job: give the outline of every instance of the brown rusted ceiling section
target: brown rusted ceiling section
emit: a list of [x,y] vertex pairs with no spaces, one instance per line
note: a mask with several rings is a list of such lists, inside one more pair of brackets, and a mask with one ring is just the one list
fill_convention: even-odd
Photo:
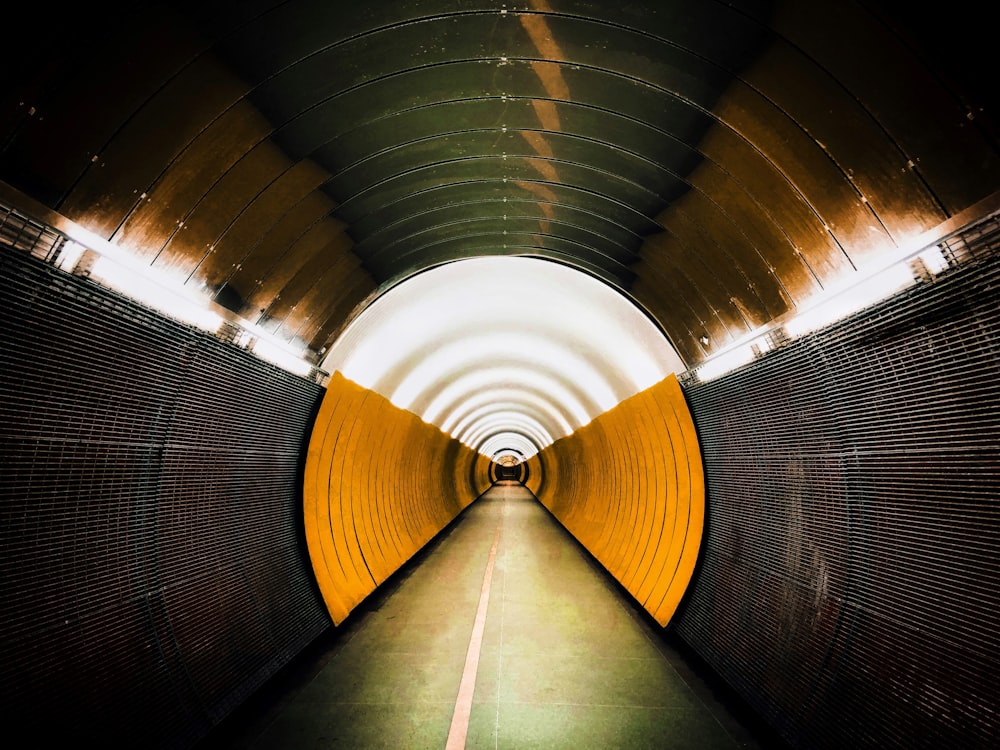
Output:
[[322,0],[258,0],[251,2],[81,4],[58,10],[26,3],[5,12],[0,123],[0,180],[193,286],[210,289],[221,305],[319,353],[363,301],[414,273],[456,259],[501,253],[545,257],[580,268],[620,290],[653,316],[689,366],[985,198],[1000,188],[993,65],[983,68],[986,21],[955,3],[926,9],[906,4],[818,0],[790,2],[655,0],[614,3],[579,0],[433,0],[351,3]]

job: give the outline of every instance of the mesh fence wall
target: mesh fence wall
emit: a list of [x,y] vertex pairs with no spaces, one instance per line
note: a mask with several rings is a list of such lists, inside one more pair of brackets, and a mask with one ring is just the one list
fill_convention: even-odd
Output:
[[995,748],[1000,737],[1000,656],[1000,294],[1000,261],[992,251],[972,255],[964,247],[960,264],[848,319],[786,345],[715,381],[685,384],[704,453],[708,494],[707,534],[699,569],[675,629],[795,746],[805,748]]
[[236,346],[167,319],[86,280],[58,270],[27,253],[0,248],[0,611],[0,704],[8,734],[21,730],[44,745],[49,738],[95,739],[99,746],[183,747],[200,738],[330,624],[309,572],[301,529],[301,465],[303,449],[323,389],[260,360]]

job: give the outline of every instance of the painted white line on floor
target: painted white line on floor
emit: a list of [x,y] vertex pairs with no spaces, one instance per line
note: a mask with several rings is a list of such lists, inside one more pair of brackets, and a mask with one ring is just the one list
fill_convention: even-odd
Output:
[[498,525],[495,537],[490,552],[484,576],[478,608],[467,653],[466,661],[446,745],[446,750],[461,750],[465,747],[482,644],[494,568],[500,535],[500,525]]
[[[505,556],[501,561],[502,581],[500,608],[500,613],[497,668],[497,702],[494,732],[495,742],[495,750],[499,749],[500,721],[501,693],[499,688],[503,674],[503,663],[502,659],[504,640],[504,622],[506,597],[507,565],[507,556],[510,544],[506,544],[505,549]],[[505,501],[501,513],[501,528],[505,527],[505,521],[509,505]]]

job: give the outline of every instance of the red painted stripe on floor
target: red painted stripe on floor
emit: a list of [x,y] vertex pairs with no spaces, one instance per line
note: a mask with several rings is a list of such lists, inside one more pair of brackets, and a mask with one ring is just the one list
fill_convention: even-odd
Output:
[[446,745],[446,750],[459,750],[465,747],[482,644],[494,567],[500,535],[500,527],[498,526],[490,552],[484,576],[479,603],[467,653],[466,661]]

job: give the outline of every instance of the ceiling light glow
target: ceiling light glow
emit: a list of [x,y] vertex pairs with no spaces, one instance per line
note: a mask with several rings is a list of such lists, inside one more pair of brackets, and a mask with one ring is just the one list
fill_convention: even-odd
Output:
[[206,302],[189,293],[178,285],[169,285],[159,278],[154,278],[144,269],[127,265],[105,256],[98,256],[90,271],[91,277],[103,285],[157,310],[167,316],[209,332],[217,332],[223,321],[222,317],[207,308]]
[[527,438],[517,433],[511,432],[506,432],[495,435],[479,446],[479,452],[492,458],[504,452],[516,452],[526,460],[537,454],[539,449]]
[[784,325],[790,336],[797,337],[831,324],[891,296],[914,283],[912,271],[906,263],[900,263],[889,267],[842,290],[834,289],[818,303],[801,312]]
[[414,367],[405,376],[389,399],[399,407],[409,409],[421,394],[434,389],[442,372],[465,368],[476,363],[486,363],[500,358],[521,362],[538,371],[555,371],[563,373],[592,397],[602,411],[607,411],[622,400],[607,377],[598,369],[599,363],[581,356],[577,350],[566,345],[563,340],[552,335],[545,336],[529,331],[508,330],[503,332],[472,332],[460,340],[430,352]]
[[492,415],[488,418],[480,420],[462,433],[454,436],[461,442],[471,447],[477,447],[487,437],[499,431],[510,429],[515,429],[529,437],[540,447],[544,447],[554,442],[553,436],[539,423],[530,417],[510,410]]
[[427,406],[420,411],[430,423],[440,424],[447,415],[478,394],[498,393],[515,387],[520,393],[544,392],[553,403],[558,403],[561,411],[570,417],[573,431],[592,420],[592,414],[601,413],[595,402],[586,403],[581,399],[587,396],[571,389],[559,377],[558,373],[539,372],[526,367],[505,363],[479,369],[472,369],[464,375],[453,378],[452,373],[442,373],[441,381],[438,385],[438,392]]
[[478,394],[471,397],[446,420],[442,422],[441,429],[449,433],[459,432],[470,422],[484,414],[491,413],[499,408],[511,408],[518,405],[521,409],[530,408],[532,414],[538,415],[539,420],[553,426],[555,430],[550,431],[564,436],[574,431],[567,418],[557,409],[557,405],[543,399],[535,394],[510,388]]
[[347,378],[376,392],[477,449],[501,434],[520,435],[533,452],[578,428],[625,399],[684,368],[682,362],[663,334],[637,306],[612,288],[581,271],[544,259],[508,256],[490,256],[453,262],[418,274],[384,291],[349,324],[332,346],[320,368],[328,372],[339,371]]

